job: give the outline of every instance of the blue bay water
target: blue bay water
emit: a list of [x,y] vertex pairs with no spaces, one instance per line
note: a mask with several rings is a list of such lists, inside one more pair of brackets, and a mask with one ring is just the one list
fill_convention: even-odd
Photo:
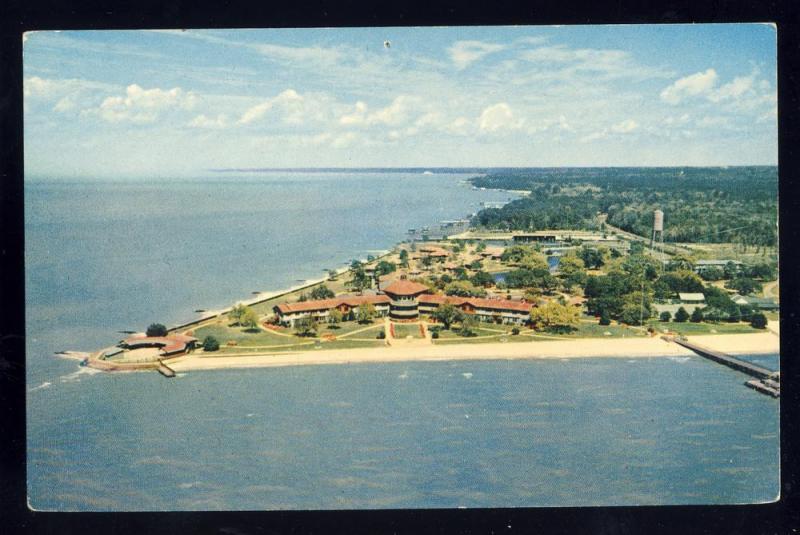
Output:
[[[140,329],[153,321],[172,323],[191,318],[193,309],[221,307],[256,290],[284,287],[402,240],[406,229],[466,215],[486,200],[504,200],[508,194],[472,190],[459,184],[460,176],[378,175],[266,175],[241,179],[174,181],[161,183],[97,181],[74,183],[43,181],[26,183],[26,251],[29,497],[32,507],[45,510],[316,509],[723,503],[747,503],[774,500],[778,492],[778,402],[744,387],[745,376],[696,357],[679,359],[635,358],[370,364],[186,373],[171,381],[153,373],[103,374],[51,356],[59,349],[93,349],[116,340],[115,330]],[[751,357],[761,364],[778,369],[775,355]]]

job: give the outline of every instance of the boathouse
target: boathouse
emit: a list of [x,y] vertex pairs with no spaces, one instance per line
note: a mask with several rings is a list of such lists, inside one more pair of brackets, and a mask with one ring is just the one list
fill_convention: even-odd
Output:
[[174,356],[188,352],[194,349],[198,339],[187,335],[172,333],[162,337],[149,337],[143,334],[134,335],[124,340],[118,344],[118,347],[129,350],[149,348],[155,348],[159,349],[159,354],[163,357],[167,357]]

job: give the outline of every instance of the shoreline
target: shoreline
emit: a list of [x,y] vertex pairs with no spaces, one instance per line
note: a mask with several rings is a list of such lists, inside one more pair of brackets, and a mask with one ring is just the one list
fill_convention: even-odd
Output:
[[[689,357],[698,355],[690,350],[656,336],[652,338],[611,340],[598,338],[533,342],[509,342],[503,343],[439,345],[406,347],[394,347],[318,350],[284,353],[220,356],[205,355],[196,353],[171,359],[167,365],[176,372],[229,369],[260,368],[315,365],[404,362],[421,361],[500,360],[521,360],[589,358]],[[774,333],[743,334],[696,336],[690,339],[699,345],[731,354],[779,354],[779,339]]]
[[[284,289],[260,291],[252,297],[236,301],[234,305],[229,306],[221,309],[209,309],[202,313],[198,318],[169,327],[167,332],[181,331],[230,312],[236,304],[243,304],[246,306],[256,305],[269,300],[301,290],[312,287],[325,282],[329,280],[329,275],[315,279],[307,279],[301,283]],[[381,249],[379,255],[375,257],[375,261],[383,258],[391,253],[393,249]],[[351,269],[348,265],[334,270],[338,276],[348,273]],[[358,259],[363,263],[367,262],[366,258]]]

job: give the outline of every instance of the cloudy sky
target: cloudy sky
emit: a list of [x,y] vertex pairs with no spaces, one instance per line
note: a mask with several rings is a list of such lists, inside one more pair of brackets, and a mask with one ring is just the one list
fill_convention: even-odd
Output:
[[28,176],[142,176],[193,175],[224,167],[589,166],[776,164],[777,160],[776,30],[770,25],[727,25],[239,30],[35,32],[26,34],[24,48],[25,165]]

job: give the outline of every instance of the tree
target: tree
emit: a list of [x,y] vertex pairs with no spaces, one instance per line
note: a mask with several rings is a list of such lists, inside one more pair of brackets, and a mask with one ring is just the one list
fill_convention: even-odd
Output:
[[461,325],[459,330],[459,334],[464,337],[469,337],[476,336],[475,330],[477,327],[478,320],[473,315],[465,313],[461,321]]
[[698,293],[704,291],[704,286],[700,277],[692,271],[680,270],[665,273],[659,277],[654,284],[655,295],[660,298],[670,298],[675,296],[675,294],[683,292],[688,293]]
[[484,251],[486,250],[486,246],[485,242],[481,241],[476,247],[475,251],[479,253]]
[[619,317],[620,321],[629,325],[641,325],[646,320],[650,318],[650,311],[649,307],[643,307],[640,303],[628,302],[623,305],[623,307]]
[[703,321],[704,320],[704,316],[700,308],[698,307],[693,310],[693,311],[690,318],[690,321],[694,323],[699,323]]
[[664,311],[660,313],[659,320],[662,322],[669,322],[671,319],[671,313],[668,311]]
[[690,317],[688,313],[684,307],[679,307],[679,308],[676,312],[674,319],[674,321],[678,323],[682,323],[686,322],[689,318]]
[[722,270],[716,267],[712,266],[701,271],[700,276],[703,280],[708,281],[716,281],[724,279],[725,274]]
[[384,260],[382,260],[375,266],[375,275],[379,277],[386,275],[395,271],[397,267],[395,263]]
[[728,314],[727,321],[731,323],[737,323],[741,321],[742,317],[741,312],[738,306],[732,308],[730,313]]
[[767,319],[765,315],[761,312],[757,312],[752,314],[750,322],[751,326],[758,329],[765,329],[767,325]]
[[301,318],[296,321],[295,325],[296,335],[304,337],[316,336],[318,329],[318,324],[317,319],[310,315]]
[[599,325],[606,326],[610,325],[611,320],[610,319],[607,312],[604,312],[600,315],[599,320]]
[[240,303],[235,304],[229,312],[229,316],[233,322],[234,325],[240,325],[242,318],[246,312],[247,308],[244,304]]
[[740,276],[726,282],[725,287],[731,289],[735,290],[742,295],[750,295],[754,293],[761,292],[763,287],[762,284],[750,278]]
[[376,310],[374,306],[370,303],[364,303],[357,308],[356,313],[356,318],[359,323],[368,323],[372,321],[376,314]]
[[585,274],[585,263],[581,258],[573,254],[568,254],[560,257],[558,267],[558,272],[559,276],[566,278],[576,273],[581,273]]
[[724,279],[732,279],[736,277],[739,273],[739,269],[736,264],[732,261],[728,261],[723,269]]
[[333,281],[337,280],[337,276],[338,274],[336,270],[330,269],[329,271],[328,269],[328,274],[329,280]]
[[468,266],[469,269],[475,271],[481,270],[483,266],[481,261],[476,259],[471,262]]
[[343,314],[338,308],[334,308],[329,311],[328,318],[329,323],[334,324],[334,325],[343,322]]
[[453,281],[445,287],[445,294],[450,296],[473,297],[482,297],[486,295],[486,290],[482,288],[477,287],[468,281]]
[[672,257],[669,261],[666,266],[666,271],[680,271],[693,270],[694,264],[691,258],[684,255],[679,254]]
[[358,267],[352,270],[352,275],[350,280],[346,282],[346,286],[360,293],[362,293],[364,289],[371,287],[372,283],[371,278],[366,273],[364,269],[359,265]]
[[501,261],[509,263],[518,263],[522,262],[524,258],[535,255],[536,253],[534,249],[528,246],[520,245],[513,245],[513,246],[505,248],[501,255]]
[[149,337],[162,337],[167,336],[168,332],[166,327],[162,324],[158,323],[154,323],[149,325],[146,331],[146,335]]
[[406,268],[409,266],[409,257],[408,252],[406,249],[402,249],[399,254],[400,263],[401,267]]
[[471,277],[470,281],[474,286],[479,287],[488,287],[494,285],[494,277],[490,273],[483,271],[478,271]]
[[249,307],[245,307],[245,309],[242,315],[239,320],[239,324],[247,330],[258,330],[258,315],[254,310]]
[[[591,269],[596,269],[604,265],[606,260],[601,249],[583,245],[577,254],[583,261],[586,268]],[[631,243],[631,250],[633,246],[636,242]]]
[[580,317],[580,311],[575,307],[561,304],[556,301],[552,301],[540,307],[534,307],[531,311],[531,322],[535,329],[540,330],[545,330],[553,332],[569,332],[575,329],[579,325]]
[[334,292],[324,284],[323,284],[312,289],[310,293],[310,297],[315,300],[320,300],[332,298],[336,295]]
[[309,300],[308,295],[304,292],[302,292],[298,297],[298,302],[305,302]]
[[465,313],[450,303],[445,303],[437,308],[430,316],[441,323],[445,329],[449,329],[455,323],[462,321]]
[[218,341],[215,337],[209,335],[204,338],[202,345],[204,351],[209,352],[213,352],[219,350],[220,345]]
[[454,269],[454,274],[457,279],[463,281],[465,281],[469,279],[466,268],[462,267],[464,266],[459,266]]
[[776,277],[776,271],[774,265],[767,263],[761,263],[750,266],[747,270],[748,277],[765,281],[774,280]]

